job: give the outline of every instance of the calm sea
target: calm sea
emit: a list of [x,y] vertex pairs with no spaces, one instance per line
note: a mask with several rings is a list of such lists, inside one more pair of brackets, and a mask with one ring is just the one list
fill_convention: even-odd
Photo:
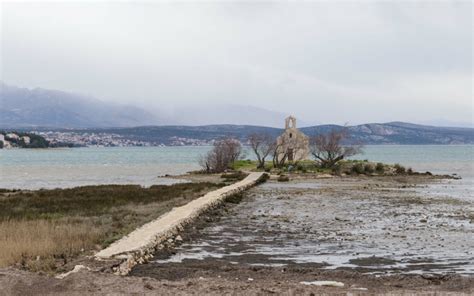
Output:
[[[140,184],[145,186],[175,182],[175,179],[157,178],[166,174],[175,175],[199,168],[198,159],[208,151],[210,147],[127,147],[125,148],[85,148],[63,149],[22,149],[0,150],[0,188],[16,188],[29,189],[67,187],[92,184]],[[375,146],[366,146],[362,155],[356,158],[389,163],[399,163],[417,170],[446,174],[457,174],[463,177],[462,181],[455,184],[467,189],[463,195],[473,195],[472,191],[474,176],[474,145],[445,146],[415,145],[379,145]],[[251,152],[246,152],[246,158],[252,158]]]

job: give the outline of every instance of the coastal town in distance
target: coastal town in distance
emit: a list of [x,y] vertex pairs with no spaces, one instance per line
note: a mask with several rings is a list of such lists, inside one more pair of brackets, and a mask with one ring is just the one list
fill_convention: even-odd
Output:
[[[62,129],[37,128],[33,130],[23,127],[21,132],[10,130],[0,131],[0,147],[6,148],[25,147],[35,148],[60,147],[133,147],[196,146],[211,146],[217,139],[228,136],[233,136],[245,143],[249,134],[256,132],[265,132],[276,136],[282,129],[267,127],[235,125],[191,126],[148,126],[129,128]],[[347,126],[355,140],[371,145],[424,144],[474,144],[474,136],[469,128],[442,127],[428,126],[397,122],[381,124],[367,124],[352,126]],[[329,128],[343,128],[343,126],[329,126],[322,125],[302,128],[304,132],[310,135],[316,134]],[[31,137],[35,137],[36,145],[31,144]]]

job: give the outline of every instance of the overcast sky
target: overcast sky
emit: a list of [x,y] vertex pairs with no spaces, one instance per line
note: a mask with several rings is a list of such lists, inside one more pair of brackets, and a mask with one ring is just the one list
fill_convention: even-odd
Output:
[[1,79],[7,83],[24,87],[41,87],[77,92],[120,103],[130,103],[153,110],[170,110],[186,104],[232,104],[249,105],[285,113],[291,113],[310,123],[355,123],[395,121],[425,122],[442,121],[468,123],[473,121],[473,111],[472,2],[424,1],[374,2],[362,1],[340,2],[270,2],[254,3],[234,2],[140,3],[87,1],[80,3],[50,2],[22,3],[2,2]]

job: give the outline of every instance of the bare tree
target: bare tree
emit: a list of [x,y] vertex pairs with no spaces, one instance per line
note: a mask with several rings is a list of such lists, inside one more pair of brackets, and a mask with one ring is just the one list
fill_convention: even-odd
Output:
[[265,168],[265,160],[274,150],[275,144],[276,146],[276,141],[271,135],[263,133],[254,133],[248,136],[248,140],[251,148],[255,154],[257,158],[258,163],[257,168]]
[[211,173],[211,158],[212,160],[211,154],[212,150],[205,155],[201,155],[198,160],[199,165],[201,166],[206,173]]
[[273,148],[272,154],[273,158],[273,165],[275,168],[279,168],[283,167],[287,160],[288,156],[288,151],[282,148],[286,146],[286,142],[284,138],[279,142],[276,142]]
[[[331,168],[339,161],[346,158],[360,153],[363,145],[354,143],[352,144],[347,144],[350,139],[347,127],[340,130],[333,130],[325,134],[320,134],[310,139],[310,147],[311,153],[320,165],[325,168]],[[343,144],[345,141],[346,145]]]
[[241,145],[239,141],[233,138],[228,137],[220,140],[215,141],[212,150],[210,151],[204,156],[200,158],[199,163],[204,170],[209,173],[217,173],[222,172],[230,168],[230,167],[239,157],[242,151]]

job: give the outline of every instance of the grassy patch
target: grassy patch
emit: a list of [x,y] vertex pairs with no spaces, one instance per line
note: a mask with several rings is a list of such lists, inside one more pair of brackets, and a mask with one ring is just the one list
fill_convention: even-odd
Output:
[[169,186],[161,185],[144,188],[134,185],[111,185],[91,186],[63,189],[28,191],[11,193],[6,191],[0,195],[0,267],[16,264],[29,270],[52,272],[82,252],[90,252],[106,246],[139,226],[156,218],[174,207],[182,205],[220,186],[213,183],[184,183]]
[[246,160],[239,160],[235,161],[232,165],[232,169],[235,170],[256,170],[257,166],[257,161],[253,161],[248,159]]
[[[370,162],[369,160],[346,159],[339,161],[333,168],[323,168],[314,160],[308,159],[296,162],[288,162],[281,167],[277,168],[273,167],[272,161],[267,161],[265,165],[265,171],[274,174],[285,174],[289,173],[294,174],[321,174],[344,175],[365,175],[369,176],[396,175],[415,175],[420,173],[415,172],[410,168],[406,168],[398,164],[393,165],[387,164]],[[233,170],[252,171],[257,171],[257,161],[247,160],[239,160],[233,163]],[[430,174],[428,171],[426,175]],[[260,171],[264,171],[262,168]]]

